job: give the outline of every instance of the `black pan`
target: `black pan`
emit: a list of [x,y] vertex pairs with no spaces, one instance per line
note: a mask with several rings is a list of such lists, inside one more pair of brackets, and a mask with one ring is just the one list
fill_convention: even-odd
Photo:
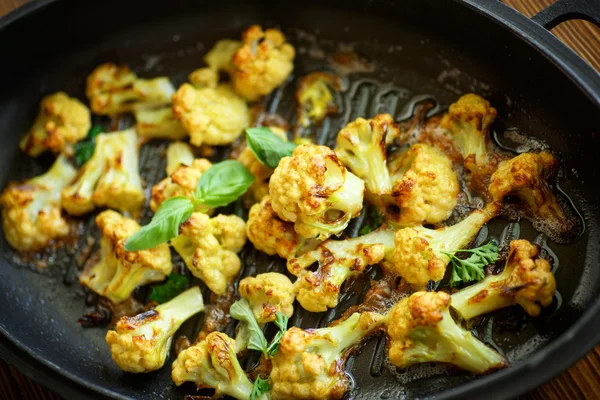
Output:
[[[426,98],[435,99],[440,111],[464,92],[475,91],[489,98],[502,116],[494,128],[499,137],[507,128],[516,128],[546,142],[561,155],[564,167],[558,185],[568,194],[585,221],[585,232],[569,246],[548,242],[561,261],[556,272],[560,299],[538,318],[507,324],[505,312],[488,318],[495,325],[493,337],[483,336],[487,342],[494,341],[514,363],[509,368],[475,380],[453,370],[438,375],[424,368],[394,377],[382,360],[383,339],[373,340],[348,364],[356,383],[349,396],[357,399],[422,397],[435,394],[437,398],[509,398],[541,384],[574,363],[600,340],[600,196],[598,156],[600,149],[600,76],[544,28],[495,0],[303,1],[116,1],[38,0],[0,19],[1,77],[0,112],[0,185],[42,172],[50,160],[30,160],[18,151],[17,142],[35,117],[41,96],[62,89],[83,99],[85,77],[96,65],[108,61],[131,65],[142,76],[170,75],[178,85],[190,71],[202,65],[201,56],[218,38],[237,37],[243,28],[255,22],[282,28],[298,49],[295,76],[328,66],[319,55],[337,50],[340,43],[352,44],[355,51],[376,64],[376,72],[356,74],[349,78],[349,89],[343,96],[344,112],[327,122],[317,135],[322,143],[329,143],[345,119],[387,110],[400,119],[410,116],[415,104]],[[51,265],[43,274],[21,264],[3,239],[0,246],[0,354],[27,374],[69,398],[178,399],[194,391],[192,386],[175,389],[169,379],[170,368],[138,377],[122,373],[113,365],[103,339],[106,328],[82,329],[75,320],[90,309],[77,282],[74,258],[65,248],[49,260]],[[563,1],[534,18],[548,27],[572,16],[599,20],[600,11],[594,1]],[[162,177],[153,171],[162,170],[159,142],[142,150],[142,170],[149,185]],[[267,103],[288,118],[294,115],[292,94],[296,81],[292,80]],[[245,252],[244,275],[260,270],[284,268],[253,252]],[[309,324],[325,324],[339,314],[333,311],[304,321]],[[537,234],[525,220],[520,223],[521,236],[533,240]],[[498,235],[506,223],[501,221],[489,231]],[[356,301],[355,297],[347,298],[341,309]],[[355,288],[358,293],[364,281],[358,280]],[[183,329],[192,332],[193,323]],[[427,377],[414,380],[419,373]]]

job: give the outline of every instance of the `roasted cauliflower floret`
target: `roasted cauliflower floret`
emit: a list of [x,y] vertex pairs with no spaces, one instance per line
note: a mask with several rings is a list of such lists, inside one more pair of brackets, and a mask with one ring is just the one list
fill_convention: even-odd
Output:
[[[378,263],[385,257],[386,251],[390,251],[393,247],[393,231],[382,228],[360,237],[342,240],[328,240],[321,244],[317,248],[298,257],[289,260],[287,265],[289,272],[299,277],[295,284],[296,298],[303,308],[311,312],[320,312],[337,306],[342,285],[345,281],[362,273],[367,266]],[[308,269],[317,261],[319,265],[317,270],[312,272]]]
[[253,25],[242,34],[243,45],[234,54],[232,60],[234,68],[232,76],[232,80],[236,91],[247,100],[254,101],[263,96],[267,95],[284,82],[293,70],[294,66],[295,48],[287,42],[283,33],[276,29],[268,29],[264,31],[259,25]]
[[111,63],[107,63],[97,67],[87,78],[86,94],[90,102],[91,108],[94,113],[102,115],[111,115],[145,109],[159,108],[171,103],[171,97],[175,90],[168,77],[162,77],[151,79],[141,79],[126,66],[118,66]]
[[136,127],[138,134],[142,137],[150,139],[182,140],[188,137],[188,133],[184,127],[175,116],[172,107],[156,109],[148,109],[136,110],[134,114],[136,122]]
[[209,52],[205,55],[204,60],[211,70],[218,71],[224,71],[230,74],[234,72],[235,68],[232,62],[233,55],[242,47],[242,42],[240,41],[228,39],[223,39],[216,42]]
[[505,307],[518,304],[531,316],[538,316],[542,308],[551,305],[556,289],[556,283],[548,261],[539,257],[539,247],[525,240],[515,240],[510,243],[510,249],[507,261],[503,272],[497,275],[490,275],[480,282],[461,290],[452,295],[452,306],[465,320]]
[[399,225],[409,226],[427,223],[432,224],[438,224],[448,218],[457,203],[457,197],[460,191],[458,179],[452,168],[452,164],[449,158],[432,147],[425,144],[416,144],[390,163],[389,167],[393,182],[392,201],[387,200],[386,217]]
[[[249,400],[253,389],[253,385],[242,368],[236,355],[234,340],[220,332],[211,332],[205,339],[186,349],[179,354],[172,367],[172,379],[178,387],[185,382],[194,382],[198,388],[208,388],[215,389],[214,399],[223,396],[230,396],[236,399]],[[265,396],[258,398],[267,400]]]
[[293,284],[284,274],[272,272],[257,275],[256,277],[247,277],[241,280],[239,284],[239,292],[241,297],[246,299],[250,305],[256,319],[259,324],[264,324],[274,321],[278,312],[289,318],[294,312],[293,304],[295,297]]
[[296,92],[296,98],[298,105],[297,115],[300,126],[307,127],[310,125],[320,125],[326,116],[337,112],[338,108],[333,93],[341,90],[341,85],[339,79],[333,74],[321,72],[314,72],[303,77]]
[[533,153],[523,153],[509,160],[500,163],[496,172],[492,175],[488,193],[494,201],[503,201],[508,196],[516,196],[521,200],[526,215],[531,218],[539,220],[548,226],[566,236],[570,234],[575,225],[574,221],[568,217],[554,195],[551,187],[548,182],[557,171],[559,162],[551,153],[543,152],[537,154]]
[[475,374],[481,374],[491,370],[501,368],[507,365],[502,356],[481,342],[468,331],[458,326],[453,319],[449,311],[451,296],[443,292],[416,292],[409,297],[403,299],[390,310],[386,318],[388,341],[388,353],[390,362],[401,369],[419,363],[438,362],[449,363]]
[[441,122],[441,127],[447,130],[450,134],[452,140],[457,147],[467,165],[469,164],[484,165],[488,162],[488,132],[497,115],[496,109],[490,106],[489,102],[480,96],[471,93],[463,96],[456,102],[451,105],[448,112],[443,118]]
[[171,244],[180,255],[193,275],[201,279],[209,288],[213,292],[218,295],[223,295],[238,274],[241,266],[241,261],[236,253],[240,252],[246,242],[245,221],[234,215],[218,215],[212,218],[203,213],[195,212],[189,219],[180,226],[180,235],[171,240]]
[[167,148],[166,155],[166,171],[167,175],[170,175],[182,165],[189,166],[193,165],[194,157],[194,153],[192,148],[187,143],[181,142],[170,143]]
[[136,287],[163,280],[171,273],[172,269],[171,255],[168,244],[164,243],[150,249],[131,252],[124,250],[125,240],[141,228],[135,220],[125,217],[117,212],[110,210],[105,210],[96,217],[96,223],[102,234],[101,241],[101,257],[98,263],[84,270],[80,278],[80,283],[86,286],[95,292],[106,297],[116,304],[122,302],[128,298]]
[[260,204],[255,204],[250,208],[248,220],[246,224],[247,237],[251,241],[255,248],[269,255],[277,255],[282,258],[287,259],[301,254],[315,247],[320,242],[315,239],[306,239],[298,234],[294,229],[294,224],[290,222],[281,220],[277,214],[272,208],[270,196],[265,196]]
[[124,316],[117,322],[115,330],[109,330],[106,335],[106,341],[110,348],[113,361],[124,371],[135,373],[151,372],[162,367],[167,357],[171,344],[173,336],[177,330],[184,322],[195,314],[203,310],[204,306],[202,295],[198,287],[193,287],[155,308],[132,317]]
[[[254,183],[250,187],[248,191],[253,197],[256,202],[260,202],[265,196],[269,194],[269,180],[274,170],[263,164],[256,158],[256,156],[249,147],[245,147],[238,157],[238,161],[243,165],[254,175],[255,179]],[[285,130],[277,127],[268,127],[271,131],[283,140],[287,142],[287,135]]]
[[375,199],[380,196],[392,194],[392,181],[387,168],[387,156],[386,147],[388,142],[399,136],[400,131],[398,126],[393,122],[393,118],[388,114],[381,114],[371,119],[359,118],[348,124],[338,133],[335,151],[337,156],[349,170],[365,181],[367,195]]
[[295,223],[295,231],[306,238],[317,237],[322,240],[332,235],[339,234],[345,229],[352,218],[358,216],[362,208],[364,189],[364,182],[349,171],[341,164],[332,150],[325,146],[311,145],[300,145],[294,150],[292,156],[282,158],[272,176],[269,184],[272,207],[281,219]]
[[21,140],[19,145],[22,151],[33,157],[36,157],[48,150],[54,153],[60,152],[67,146],[75,143],[85,138],[91,127],[91,117],[89,109],[82,103],[78,99],[69,97],[65,92],[57,92],[42,99],[40,107],[40,112],[29,132]]
[[73,215],[82,215],[91,211],[96,207],[106,207],[116,209],[121,211],[136,212],[142,207],[145,201],[138,164],[138,156],[139,146],[134,128],[123,131],[98,135],[93,155],[82,167],[74,183],[62,190],[62,205],[67,212]]
[[[202,174],[212,167],[212,163],[206,159],[194,159],[189,166],[184,164],[177,166],[170,175],[152,187],[152,195],[150,203],[150,208],[155,212],[164,201],[170,198],[178,196],[183,196],[193,200],[193,194],[195,191],[199,180]],[[209,211],[210,209],[200,203],[195,210],[200,211]],[[169,160],[166,164],[169,165]]]
[[443,278],[450,259],[444,252],[462,249],[469,245],[477,235],[483,226],[497,214],[498,207],[493,205],[481,210],[476,210],[460,222],[454,225],[437,229],[430,229],[420,226],[405,228],[398,230],[395,235],[395,245],[392,258],[393,262],[385,265],[417,289],[424,289],[429,281],[437,282]]
[[173,97],[173,110],[175,114],[189,133],[191,143],[196,146],[203,144],[214,145],[223,145],[230,144],[241,135],[245,128],[249,127],[249,112],[246,103],[228,85],[222,84],[215,88],[209,87],[197,89],[185,82],[177,91]]
[[288,329],[282,337],[279,349],[272,361],[271,381],[272,385],[272,399],[341,399],[348,389],[349,382],[343,366],[351,348],[357,345],[370,334],[380,327],[383,321],[383,317],[375,313],[366,312],[361,314],[355,312],[344,321],[332,327],[305,330],[295,327]]
[[12,247],[19,251],[37,251],[47,246],[51,241],[69,235],[69,226],[61,211],[61,192],[75,177],[77,172],[61,154],[47,172],[41,175],[20,183],[11,182],[0,196],[0,206],[2,210],[2,219],[5,238]]

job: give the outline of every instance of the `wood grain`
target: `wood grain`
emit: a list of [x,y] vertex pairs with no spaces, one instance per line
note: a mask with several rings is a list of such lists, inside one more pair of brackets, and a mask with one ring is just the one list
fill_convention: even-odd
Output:
[[[537,389],[521,397],[526,400],[547,400],[600,399],[600,345],[593,350],[587,354],[585,358],[556,378]],[[568,21],[553,29],[553,33],[593,66],[600,72],[600,29],[587,21]],[[17,370],[0,360],[0,398],[10,400],[61,400],[58,396],[22,375]],[[545,7],[551,4],[554,0],[502,0],[507,4],[513,7],[530,18]],[[27,0],[0,0],[0,16],[27,2]]]

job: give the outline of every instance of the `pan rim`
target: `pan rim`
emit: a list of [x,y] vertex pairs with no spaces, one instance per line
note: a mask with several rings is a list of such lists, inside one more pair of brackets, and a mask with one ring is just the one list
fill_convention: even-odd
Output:
[[[591,303],[580,318],[576,321],[562,334],[524,360],[515,363],[511,367],[430,396],[437,399],[464,398],[477,398],[484,393],[493,398],[511,398],[539,386],[573,365],[600,341],[600,320],[594,317],[600,314],[600,298]],[[596,106],[600,109],[600,75],[586,62],[551,33],[544,28],[500,1],[453,0],[498,24],[527,43],[535,51],[539,52],[573,82]],[[101,395],[116,399],[128,400],[133,398],[116,392],[82,378],[37,354],[34,350],[10,334],[5,326],[0,325],[0,334],[8,342],[43,366],[48,368],[75,384]],[[12,24],[36,13],[62,0],[33,0],[0,18],[0,33]],[[50,388],[60,393],[65,384],[52,376],[43,381]],[[493,389],[499,389],[501,394],[496,395]],[[529,375],[522,379],[517,379],[521,375]],[[545,361],[552,359],[551,364]]]

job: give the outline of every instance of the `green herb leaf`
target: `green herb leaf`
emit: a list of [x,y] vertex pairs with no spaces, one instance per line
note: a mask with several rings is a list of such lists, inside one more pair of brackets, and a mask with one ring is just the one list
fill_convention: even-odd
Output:
[[282,158],[286,156],[290,156],[297,145],[292,142],[285,141],[275,134],[269,128],[263,127],[259,127],[255,128],[250,128],[246,129],[246,135],[247,145],[255,155],[259,162],[270,168],[276,168]]
[[167,242],[179,234],[179,226],[189,218],[194,210],[194,205],[190,199],[182,196],[177,196],[166,200],[162,203],[149,224],[144,226],[138,231],[128,238],[124,247],[126,251],[137,251],[155,247],[160,244]]
[[289,318],[280,312],[279,311],[276,315],[275,323],[279,330],[269,345],[267,350],[270,357],[274,357],[279,347],[281,339],[283,335],[287,330],[288,320]]
[[242,165],[239,161],[231,160],[226,160],[215,164],[204,173],[200,177],[195,193],[196,201],[209,207],[214,208],[228,205],[237,199],[246,192],[255,179],[251,172]]
[[365,235],[379,228],[382,224],[383,219],[383,215],[379,213],[375,207],[369,206],[368,211],[369,222],[363,225],[359,231],[359,235]]
[[161,304],[172,299],[189,287],[191,281],[189,277],[185,275],[174,273],[172,273],[164,283],[152,286],[150,295],[149,296],[149,301],[155,301]]
[[[485,267],[497,261],[499,257],[499,251],[497,243],[492,240],[485,245],[472,249],[463,249],[446,252],[441,252],[449,257],[453,267],[453,270],[449,284],[453,287],[461,283],[465,283],[473,281],[479,281],[485,277],[484,270]],[[466,259],[460,259],[454,254],[463,252],[471,255]]]
[[261,351],[268,358],[268,346],[266,338],[253,313],[247,300],[242,298],[231,305],[229,312],[232,318],[247,324],[249,335],[248,345],[247,346],[249,349]]
[[257,400],[263,395],[268,392],[272,389],[272,387],[269,382],[269,379],[263,379],[259,376],[257,376],[257,378],[253,385],[253,387],[250,396],[249,400]]
[[74,159],[78,167],[86,163],[93,155],[95,147],[95,137],[104,131],[101,125],[93,125],[89,131],[86,139],[80,142],[75,145],[75,150]]

